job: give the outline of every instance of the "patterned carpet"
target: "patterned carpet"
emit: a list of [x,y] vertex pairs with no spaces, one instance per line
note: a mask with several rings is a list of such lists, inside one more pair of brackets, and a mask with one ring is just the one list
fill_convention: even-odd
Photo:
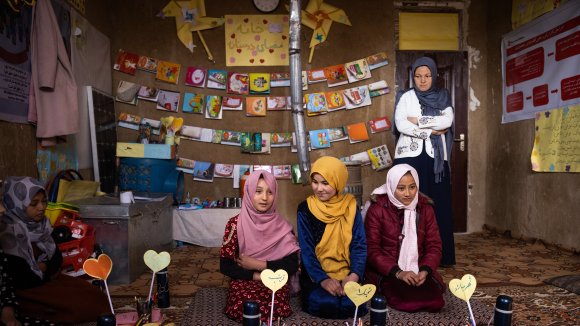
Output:
[[[479,286],[471,299],[482,309],[481,321],[478,318],[478,325],[488,325],[484,313],[492,314],[496,296],[506,294],[514,299],[514,314],[513,325],[580,325],[580,296],[556,287],[543,284],[543,280],[551,277],[570,274],[578,274],[580,270],[580,255],[538,242],[518,240],[486,231],[480,233],[455,235],[457,260],[457,265],[451,268],[440,268],[440,272],[447,283],[454,278],[460,278],[468,272],[476,277]],[[170,289],[172,308],[163,310],[167,321],[174,322],[178,325],[192,325],[196,312],[195,295],[200,288],[227,287],[229,280],[219,272],[219,248],[209,248],[193,246],[175,248],[171,254],[172,262],[169,268]],[[134,296],[147,296],[151,274],[146,273],[129,285],[110,286],[115,309],[131,309]],[[404,319],[391,320],[393,325],[413,325],[416,320],[417,314],[409,316],[414,322],[405,321],[403,313],[397,313]],[[419,323],[423,325],[455,325],[444,323],[438,323],[436,314],[428,323]],[[227,319],[223,316],[223,321],[215,325],[226,325]],[[330,322],[319,322],[318,325],[334,325]],[[220,305],[219,301],[213,303],[216,307]]]

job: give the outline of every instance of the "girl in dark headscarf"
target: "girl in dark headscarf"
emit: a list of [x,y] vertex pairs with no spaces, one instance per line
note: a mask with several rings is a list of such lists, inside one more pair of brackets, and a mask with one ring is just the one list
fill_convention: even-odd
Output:
[[432,58],[422,57],[416,60],[412,68],[414,87],[408,90],[397,93],[394,118],[394,133],[397,139],[394,164],[407,163],[417,170],[422,187],[422,192],[434,200],[437,220],[443,245],[442,265],[455,265],[455,254],[453,234],[453,218],[451,202],[451,189],[449,164],[453,141],[453,125],[454,115],[449,92],[436,86],[437,74],[437,67]]
[[51,236],[52,228],[44,213],[47,206],[46,191],[40,182],[30,177],[10,177],[5,181],[3,201],[6,211],[5,215],[0,221],[0,245],[5,254],[6,262],[5,268],[13,277],[16,299],[20,304],[20,311],[25,315],[41,319],[46,319],[59,323],[76,323],[96,321],[99,315],[110,311],[106,295],[96,287],[80,279],[61,274],[62,255]]

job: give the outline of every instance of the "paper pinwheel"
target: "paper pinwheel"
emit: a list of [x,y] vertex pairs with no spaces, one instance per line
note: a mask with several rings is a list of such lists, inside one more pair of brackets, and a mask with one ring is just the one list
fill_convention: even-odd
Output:
[[327,38],[333,21],[336,22],[351,26],[351,24],[344,10],[338,8],[327,4],[322,0],[310,0],[305,10],[302,11],[302,24],[314,30],[309,47],[311,48],[311,50],[308,63],[311,63],[315,46],[325,41]]
[[206,17],[206,13],[204,0],[175,1],[173,0],[166,5],[158,15],[158,16],[163,18],[168,17],[175,17],[176,23],[177,35],[180,41],[192,52],[194,47],[192,32],[196,31],[208,55],[208,60],[213,61],[213,57],[210,52],[200,31],[217,27],[224,24],[224,18],[218,18]]

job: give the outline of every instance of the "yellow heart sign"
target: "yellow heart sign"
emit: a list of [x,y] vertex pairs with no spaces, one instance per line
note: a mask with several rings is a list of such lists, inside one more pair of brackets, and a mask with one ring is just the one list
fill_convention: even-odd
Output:
[[372,284],[368,284],[361,286],[356,282],[350,281],[345,284],[344,289],[345,292],[348,297],[357,307],[364,303],[368,301],[372,298],[376,291],[376,286]]
[[165,251],[158,253],[153,250],[147,250],[143,256],[145,264],[155,273],[160,271],[167,267],[170,263],[171,258],[169,253]]
[[275,272],[269,269],[266,269],[261,272],[260,277],[264,285],[268,288],[274,292],[283,287],[287,283],[288,279],[288,273],[284,270],[280,269]]
[[461,280],[457,279],[453,279],[449,282],[449,286],[450,290],[455,296],[464,301],[468,302],[474,292],[476,288],[477,282],[474,276],[470,274],[465,274]]
[[109,256],[105,254],[100,254],[98,259],[90,258],[86,260],[83,264],[83,269],[87,275],[98,279],[105,280],[107,279],[112,269],[112,261]]

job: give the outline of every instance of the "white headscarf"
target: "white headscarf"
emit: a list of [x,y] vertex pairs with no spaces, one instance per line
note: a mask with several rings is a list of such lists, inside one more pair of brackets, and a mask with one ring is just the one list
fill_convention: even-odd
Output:
[[417,191],[414,199],[409,205],[405,205],[398,200],[394,194],[401,178],[406,174],[410,172],[415,181],[418,190],[419,188],[419,179],[416,170],[411,166],[407,164],[400,164],[392,167],[387,174],[386,183],[374,190],[371,194],[384,194],[386,193],[391,203],[400,209],[404,209],[404,223],[402,231],[404,237],[402,243],[398,262],[399,268],[404,271],[412,271],[418,274],[418,250],[416,224],[416,206],[418,202],[418,197],[419,191]]

